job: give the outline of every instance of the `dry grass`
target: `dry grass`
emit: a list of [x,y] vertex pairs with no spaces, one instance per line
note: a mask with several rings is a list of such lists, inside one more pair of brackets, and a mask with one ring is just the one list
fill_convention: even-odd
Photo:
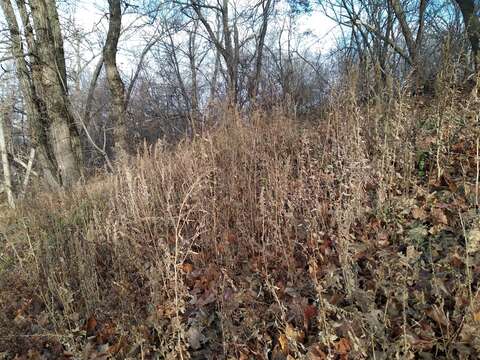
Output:
[[476,358],[480,353],[480,341],[474,331],[480,320],[478,288],[478,254],[472,245],[478,221],[474,209],[476,162],[474,152],[478,120],[469,116],[477,103],[439,101],[426,105],[409,98],[372,105],[355,103],[355,94],[339,90],[329,110],[317,123],[301,124],[281,110],[239,117],[224,127],[169,148],[161,144],[143,149],[129,164],[119,164],[115,174],[95,179],[64,194],[41,194],[4,218],[0,268],[0,348],[5,357],[34,358],[158,358],[331,359],[455,358]]

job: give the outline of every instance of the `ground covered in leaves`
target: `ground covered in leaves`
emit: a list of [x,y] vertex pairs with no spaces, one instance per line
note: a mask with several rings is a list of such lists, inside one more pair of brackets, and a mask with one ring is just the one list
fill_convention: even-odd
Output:
[[414,100],[389,104],[379,117],[346,99],[313,124],[300,124],[283,111],[256,114],[172,147],[161,145],[145,149],[137,158],[119,166],[116,174],[104,175],[66,194],[39,194],[15,212],[3,216],[0,261],[0,359],[313,359],[475,359],[480,357],[480,233],[478,207],[478,121],[473,115],[479,103],[441,103],[420,107]]

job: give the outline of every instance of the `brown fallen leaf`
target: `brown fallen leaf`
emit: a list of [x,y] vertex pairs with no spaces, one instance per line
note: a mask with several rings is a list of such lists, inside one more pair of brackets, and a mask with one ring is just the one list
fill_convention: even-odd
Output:
[[181,264],[181,268],[184,273],[189,274],[193,271],[193,265],[190,263],[185,262]]
[[285,334],[288,339],[298,342],[303,342],[305,335],[303,331],[301,330],[297,330],[293,325],[289,324],[288,323],[285,329]]
[[449,264],[456,268],[461,268],[465,267],[463,258],[456,252],[451,255],[449,263],[451,263]]
[[[97,328],[96,340],[98,344],[103,344],[108,342],[114,337],[116,329],[116,325],[112,323],[109,323]],[[91,331],[93,332],[94,328]]]
[[431,210],[432,219],[435,225],[443,224],[444,225],[448,225],[448,220],[444,212],[439,208],[435,208]]
[[84,328],[87,333],[87,335],[91,336],[95,331],[97,327],[98,324],[94,314],[92,314],[87,320],[85,324]]
[[427,214],[425,210],[422,208],[420,208],[416,207],[412,209],[412,215],[414,219],[419,220],[424,220],[427,218]]
[[341,338],[338,342],[335,343],[335,349],[337,353],[341,355],[345,355],[349,353],[351,349],[351,345],[349,340],[345,338]]

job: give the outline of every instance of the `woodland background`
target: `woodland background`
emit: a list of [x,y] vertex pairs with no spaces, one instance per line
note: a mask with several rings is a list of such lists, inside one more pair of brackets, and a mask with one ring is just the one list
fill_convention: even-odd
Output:
[[[321,359],[476,359],[480,354],[480,325],[479,104],[478,86],[480,33],[479,2],[472,0],[446,0],[196,1],[130,2],[108,0],[103,17],[88,30],[77,21],[75,2],[48,0],[0,0],[2,11],[0,27],[0,152],[2,164],[2,211],[0,217],[0,358],[11,359]],[[299,29],[308,15],[334,24],[323,38]]]

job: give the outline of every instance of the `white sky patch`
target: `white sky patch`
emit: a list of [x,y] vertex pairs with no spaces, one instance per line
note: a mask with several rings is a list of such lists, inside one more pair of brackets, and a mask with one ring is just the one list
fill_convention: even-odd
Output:
[[333,47],[335,43],[335,38],[338,34],[338,26],[334,21],[318,10],[315,10],[308,14],[301,15],[298,24],[302,32],[310,32],[315,36],[309,47],[319,51],[325,53]]

